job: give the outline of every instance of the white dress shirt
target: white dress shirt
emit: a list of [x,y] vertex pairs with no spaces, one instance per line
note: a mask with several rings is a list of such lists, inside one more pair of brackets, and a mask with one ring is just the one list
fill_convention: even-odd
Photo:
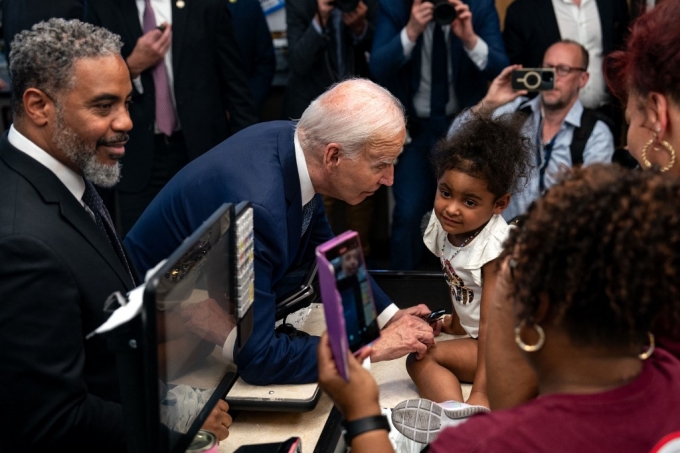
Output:
[[585,107],[596,109],[608,101],[608,96],[602,68],[603,60],[602,31],[600,18],[596,0],[581,0],[580,7],[575,4],[573,0],[552,0],[561,38],[575,41],[583,45],[589,53],[589,60],[588,71],[591,75],[586,85],[580,92],[579,99]]

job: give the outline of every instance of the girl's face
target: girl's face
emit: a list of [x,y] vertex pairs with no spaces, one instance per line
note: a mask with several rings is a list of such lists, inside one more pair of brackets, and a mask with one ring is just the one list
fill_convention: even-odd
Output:
[[494,194],[488,190],[486,181],[466,174],[456,170],[447,170],[439,180],[434,205],[434,212],[443,228],[449,235],[449,239],[458,244],[467,238],[469,234],[480,228],[488,222],[493,214],[499,214],[508,206],[510,195],[506,194],[496,200]]

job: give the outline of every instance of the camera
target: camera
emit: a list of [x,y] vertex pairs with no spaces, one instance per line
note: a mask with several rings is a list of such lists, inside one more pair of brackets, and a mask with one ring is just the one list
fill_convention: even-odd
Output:
[[337,9],[338,8],[341,11],[347,13],[352,12],[356,9],[358,5],[360,0],[335,0],[333,3]]
[[511,75],[511,85],[513,90],[526,90],[532,92],[541,91],[545,91],[554,89],[555,79],[555,70],[551,68],[526,68],[514,70]]
[[434,8],[433,13],[434,20],[437,24],[442,26],[450,24],[456,17],[456,11],[454,6],[446,0],[424,0],[434,4]]

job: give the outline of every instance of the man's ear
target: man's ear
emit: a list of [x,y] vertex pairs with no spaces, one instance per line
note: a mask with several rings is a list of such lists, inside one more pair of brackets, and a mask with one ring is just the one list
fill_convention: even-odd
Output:
[[590,74],[586,71],[583,71],[580,76],[579,83],[579,89],[583,89],[587,83],[589,79]]
[[500,214],[508,207],[510,200],[511,196],[508,192],[499,198],[495,201],[494,206],[493,213],[496,214]]
[[54,103],[42,90],[35,88],[29,88],[24,92],[22,100],[26,118],[39,127],[45,126],[52,118],[56,110]]
[[326,145],[324,149],[324,166],[327,170],[331,170],[335,169],[338,165],[340,161],[341,155],[342,146],[337,143],[332,142]]

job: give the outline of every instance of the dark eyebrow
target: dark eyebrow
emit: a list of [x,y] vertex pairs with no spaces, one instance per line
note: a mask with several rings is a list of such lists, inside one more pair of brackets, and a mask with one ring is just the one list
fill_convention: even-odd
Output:
[[470,198],[473,199],[480,200],[483,198],[478,195],[473,193],[463,193],[464,197]]
[[[120,100],[120,97],[117,95],[106,93],[104,93],[91,99],[90,102],[92,104],[96,104],[102,102],[116,102]],[[126,96],[125,100],[126,100],[130,99],[132,95],[132,91],[130,91],[130,93]]]

